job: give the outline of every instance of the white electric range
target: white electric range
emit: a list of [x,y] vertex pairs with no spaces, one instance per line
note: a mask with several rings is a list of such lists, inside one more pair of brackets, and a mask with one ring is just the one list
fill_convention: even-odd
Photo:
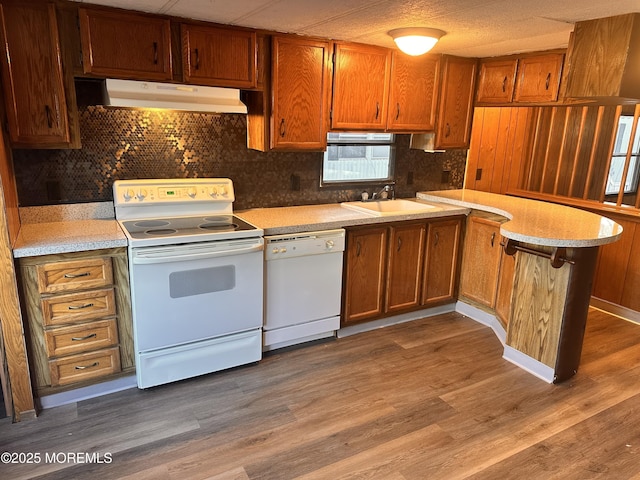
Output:
[[128,180],[114,182],[113,189],[116,218],[128,238],[134,338],[138,388],[146,388],[257,361],[262,357],[263,279],[263,230],[233,215],[234,190],[232,180],[224,178],[201,178],[197,179],[178,179]]

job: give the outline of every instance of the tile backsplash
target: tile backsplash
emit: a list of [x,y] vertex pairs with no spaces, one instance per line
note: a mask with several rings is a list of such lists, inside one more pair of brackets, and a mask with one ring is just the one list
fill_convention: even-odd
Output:
[[[13,150],[13,156],[20,206],[31,206],[108,201],[112,200],[112,182],[119,179],[153,178],[229,177],[233,180],[236,194],[234,209],[326,203],[357,199],[362,189],[320,188],[319,183],[323,154],[316,152],[259,152],[246,148],[246,116],[238,114],[221,115],[147,110],[134,110],[87,106],[79,108],[82,149],[76,150]],[[398,197],[412,197],[419,191],[462,187],[467,150],[454,150],[443,153],[429,153],[409,149],[410,135],[396,135],[396,193]],[[292,176],[299,177],[299,189],[295,189]]]

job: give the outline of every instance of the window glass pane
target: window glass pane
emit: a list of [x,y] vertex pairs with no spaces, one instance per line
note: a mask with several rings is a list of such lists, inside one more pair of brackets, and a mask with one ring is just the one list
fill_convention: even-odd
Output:
[[[606,186],[605,193],[607,195],[619,194],[623,171],[626,158],[623,156],[617,156],[612,158],[611,164]],[[639,164],[637,155],[630,158],[630,164],[624,188],[624,193],[631,193],[637,190],[639,172],[638,171]]]
[[328,146],[324,155],[321,184],[361,182],[367,183],[392,181],[393,173],[393,150],[394,135],[389,133],[329,132],[328,137]]

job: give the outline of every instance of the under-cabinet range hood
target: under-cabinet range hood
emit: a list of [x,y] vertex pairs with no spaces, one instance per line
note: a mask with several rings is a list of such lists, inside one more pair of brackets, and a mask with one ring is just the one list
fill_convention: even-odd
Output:
[[191,85],[112,79],[107,79],[105,83],[107,96],[107,105],[120,107],[143,108],[157,108],[195,112],[226,113],[247,113],[247,108],[240,100],[240,91],[236,89]]
[[636,103],[640,96],[640,13],[629,14],[592,20],[577,22],[570,40],[565,64],[566,74],[564,89],[564,99],[588,99],[602,103]]

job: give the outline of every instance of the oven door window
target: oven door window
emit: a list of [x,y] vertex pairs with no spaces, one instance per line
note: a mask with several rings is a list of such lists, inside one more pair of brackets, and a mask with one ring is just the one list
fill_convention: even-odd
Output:
[[234,265],[223,266],[173,272],[169,274],[169,292],[171,298],[179,298],[210,293],[232,290],[236,285],[236,269]]

